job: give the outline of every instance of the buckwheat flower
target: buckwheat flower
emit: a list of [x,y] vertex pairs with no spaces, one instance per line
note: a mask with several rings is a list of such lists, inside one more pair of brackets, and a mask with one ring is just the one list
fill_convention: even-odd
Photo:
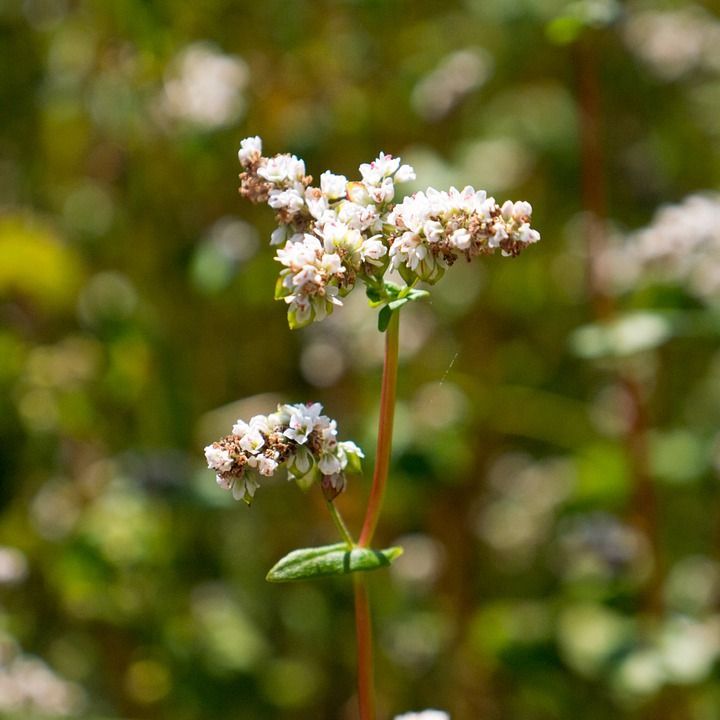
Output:
[[347,185],[347,198],[352,202],[362,206],[366,205],[370,202],[370,198],[367,185],[361,182],[349,182]]
[[268,477],[273,475],[278,466],[277,462],[274,458],[263,455],[258,457],[257,463],[257,467],[260,474]]
[[371,200],[378,205],[382,205],[392,201],[395,191],[394,182],[389,178],[385,178],[379,185],[368,187],[368,193]]
[[271,238],[270,245],[273,246],[277,245],[281,245],[287,241],[290,233],[289,232],[290,230],[288,226],[283,224],[274,230],[271,234]]
[[403,164],[398,170],[395,174],[393,179],[397,183],[402,183],[410,181],[416,179],[416,174],[414,168],[407,164]]
[[387,254],[387,248],[382,241],[380,235],[376,235],[364,241],[359,249],[361,261],[377,266],[382,266],[381,258]]
[[334,275],[340,275],[344,273],[344,269],[340,255],[337,253],[325,253],[320,260],[320,266],[327,274]]
[[284,190],[271,190],[267,202],[270,207],[274,209],[286,209],[292,213],[299,213],[305,206],[305,200],[298,190],[294,188]]
[[289,426],[285,431],[285,436],[300,444],[305,443],[310,433],[314,430],[320,419],[322,410],[322,407],[318,402],[308,406],[299,405],[291,406],[285,406],[289,409],[290,415],[288,424]]
[[330,200],[334,200],[346,197],[346,192],[347,178],[342,175],[335,175],[328,170],[320,175],[321,190],[323,195]]
[[359,169],[364,182],[370,185],[379,185],[383,179],[389,177],[396,172],[399,168],[401,160],[390,155],[380,152],[378,158],[370,163],[364,163],[360,165]]
[[426,710],[419,712],[411,712],[396,716],[393,720],[450,720],[450,716],[446,712],[437,710]]
[[293,155],[287,154],[282,154],[268,159],[258,167],[257,172],[259,176],[272,183],[279,184],[290,181],[290,182],[301,181],[305,176],[305,166],[304,162]]
[[450,238],[450,244],[459,250],[465,250],[469,248],[472,238],[470,232],[465,228],[459,228],[453,232]]
[[311,216],[320,223],[330,221],[335,217],[335,213],[331,211],[329,202],[327,196],[317,191],[317,188],[308,187],[305,192],[305,203]]
[[360,231],[350,227],[344,223],[338,221],[330,222],[324,224],[319,232],[323,238],[325,251],[330,253],[335,252],[339,252],[350,256],[359,250],[362,243],[362,237]]
[[515,256],[526,246],[540,240],[540,234],[529,226],[532,209],[529,203],[507,201],[501,207],[483,191],[477,191],[470,185],[460,190],[451,187],[447,192],[430,188],[405,199],[394,207],[388,217],[388,223],[396,227],[396,234],[391,239],[390,255],[394,267],[410,282],[412,274],[429,283],[436,282],[442,275],[445,269],[461,256],[469,260],[478,255],[489,254],[498,249],[506,256]]
[[345,176],[326,171],[320,177],[319,187],[314,186],[302,160],[289,153],[263,158],[260,138],[246,138],[241,144],[240,160],[246,172],[241,173],[241,194],[253,202],[265,202],[275,210],[278,226],[271,236],[271,244],[279,247],[275,259],[283,265],[274,295],[287,305],[289,325],[294,329],[325,318],[360,281],[374,290],[388,267],[398,271],[409,286],[420,280],[433,284],[441,278],[447,268],[460,258],[468,259],[500,251],[503,256],[514,256],[541,237],[531,226],[532,207],[525,201],[497,203],[483,191],[469,186],[444,190],[428,188],[394,204],[397,184],[416,178],[414,169],[382,151],[374,161],[360,165],[361,180],[349,181]]
[[382,224],[379,212],[374,204],[363,205],[352,201],[347,201],[340,204],[337,213],[338,220],[352,228],[362,231],[370,229],[374,232],[381,230]]
[[325,475],[333,475],[340,472],[342,468],[339,457],[333,452],[329,451],[322,454],[319,459],[318,466],[321,472]]
[[241,448],[248,453],[256,455],[265,443],[263,435],[257,428],[250,428],[242,437],[239,442]]
[[218,472],[224,472],[230,469],[232,465],[232,459],[227,451],[213,444],[214,445],[208,445],[204,450],[209,469],[212,469]]
[[247,137],[241,141],[238,155],[241,165],[246,166],[259,160],[262,154],[262,142],[260,136],[256,136],[252,137]]
[[351,441],[337,442],[337,423],[323,414],[323,407],[318,403],[279,405],[275,413],[254,416],[247,422],[239,420],[233,425],[233,433],[204,448],[209,468],[215,470],[218,485],[223,489],[230,490],[235,498],[250,504],[263,478],[275,477],[282,466],[286,466],[290,479],[296,480],[301,487],[306,488],[319,480],[326,496],[330,500],[346,487],[345,469],[358,473],[363,452]]
[[340,449],[346,456],[349,455],[357,456],[359,458],[365,458],[364,453],[358,445],[352,441],[344,441],[339,443],[338,444]]

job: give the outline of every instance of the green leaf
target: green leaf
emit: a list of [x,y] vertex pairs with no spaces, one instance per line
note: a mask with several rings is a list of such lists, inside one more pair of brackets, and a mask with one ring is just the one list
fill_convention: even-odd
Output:
[[385,305],[380,311],[378,317],[378,330],[381,332],[385,332],[388,326],[393,312],[389,305]]
[[265,578],[270,582],[290,582],[321,577],[348,574],[361,571],[369,571],[389,566],[403,551],[401,547],[393,547],[382,550],[355,547],[351,549],[344,542],[332,545],[294,550],[275,564]]
[[396,297],[403,291],[403,287],[396,284],[385,280],[384,287],[387,296]]
[[366,288],[366,294],[369,300],[373,303],[381,303],[383,299],[382,295],[379,288],[375,286],[368,285]]

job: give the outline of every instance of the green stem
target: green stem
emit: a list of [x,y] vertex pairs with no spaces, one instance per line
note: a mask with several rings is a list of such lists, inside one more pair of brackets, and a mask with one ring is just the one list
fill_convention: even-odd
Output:
[[342,538],[350,548],[355,547],[355,543],[346,525],[337,508],[332,500],[326,500],[327,505],[334,523],[339,533]]
[[379,519],[388,477],[392,444],[392,437],[395,403],[398,361],[399,339],[399,310],[392,314],[386,333],[385,354],[380,405],[380,413],[377,446],[373,482],[359,542],[359,547],[369,547]]

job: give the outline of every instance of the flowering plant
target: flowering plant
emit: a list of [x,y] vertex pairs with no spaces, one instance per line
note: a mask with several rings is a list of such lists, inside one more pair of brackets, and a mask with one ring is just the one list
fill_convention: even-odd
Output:
[[[260,137],[245,138],[240,145],[240,195],[255,203],[267,203],[275,212],[278,225],[271,237],[271,245],[279,246],[274,259],[282,265],[274,296],[287,305],[288,322],[292,330],[326,318],[359,283],[363,283],[371,307],[378,309],[378,329],[386,334],[377,446],[372,486],[359,539],[355,541],[332,501],[346,488],[346,472],[359,472],[363,452],[351,441],[337,441],[337,423],[324,415],[320,403],[280,405],[275,413],[254,416],[247,422],[238,419],[230,434],[204,448],[208,465],[216,474],[218,484],[249,505],[263,478],[275,476],[281,468],[304,489],[319,483],[342,542],[329,546],[296,550],[281,559],[268,573],[268,581],[284,582],[372,570],[388,565],[403,551],[398,547],[375,551],[370,547],[381,509],[389,470],[398,359],[399,311],[405,304],[427,297],[430,291],[416,286],[436,284],[454,261],[499,253],[512,258],[541,237],[530,225],[532,208],[526,201],[498,203],[483,191],[469,187],[439,191],[431,187],[395,203],[396,186],[416,178],[412,167],[383,152],[372,162],[360,165],[360,181],[326,171],[320,177],[320,186],[314,186],[303,161],[290,153],[264,157]],[[358,660],[358,695],[361,720],[375,720],[369,599],[362,576],[354,574]],[[439,710],[398,717],[439,720],[448,716]],[[397,283],[385,278],[395,271]]]

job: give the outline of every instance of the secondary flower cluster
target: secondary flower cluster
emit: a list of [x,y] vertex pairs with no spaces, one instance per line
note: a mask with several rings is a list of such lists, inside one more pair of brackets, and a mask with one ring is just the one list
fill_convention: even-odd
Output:
[[351,441],[338,442],[337,437],[337,426],[335,421],[322,414],[322,404],[280,404],[275,413],[253,416],[248,423],[238,419],[232,429],[232,433],[206,447],[205,454],[209,469],[215,470],[220,487],[230,490],[235,498],[250,504],[259,485],[261,477],[272,477],[283,466],[287,467],[289,479],[295,479],[301,487],[307,487],[319,478],[326,497],[331,500],[346,488],[345,468],[357,471],[364,456],[360,448]]
[[325,317],[355,285],[358,279],[375,288],[390,265],[399,270],[408,286],[419,280],[434,283],[460,255],[468,259],[500,249],[504,255],[515,256],[524,247],[539,240],[540,234],[530,226],[532,208],[529,203],[508,201],[501,206],[483,192],[469,187],[442,192],[430,188],[394,205],[396,185],[416,178],[414,170],[399,159],[382,153],[372,162],[359,165],[361,180],[351,182],[343,175],[324,172],[317,188],[306,173],[304,161],[291,154],[263,157],[261,138],[251,137],[242,140],[238,156],[244,171],[240,175],[240,194],[254,203],[266,203],[275,210],[278,227],[272,234],[271,245],[282,245],[274,258],[283,265],[275,296],[287,302],[290,327],[300,327]]
[[467,186],[462,191],[452,188],[448,191],[438,191],[432,188],[406,198],[394,208],[387,220],[397,230],[390,237],[390,254],[393,264],[401,273],[407,282],[412,282],[414,273],[423,281],[432,283],[437,281],[447,266],[453,264],[458,257],[463,256],[469,260],[478,255],[492,254],[499,248],[504,256],[516,256],[525,246],[540,241],[540,234],[530,226],[532,207],[528,202],[507,200],[501,207],[483,191]]
[[661,282],[682,285],[686,291],[707,304],[717,304],[720,300],[720,194],[692,194],[676,204],[666,205],[658,210],[648,226],[627,236],[622,243],[611,246],[601,259],[601,269],[606,286],[611,290],[622,292],[650,282]]

